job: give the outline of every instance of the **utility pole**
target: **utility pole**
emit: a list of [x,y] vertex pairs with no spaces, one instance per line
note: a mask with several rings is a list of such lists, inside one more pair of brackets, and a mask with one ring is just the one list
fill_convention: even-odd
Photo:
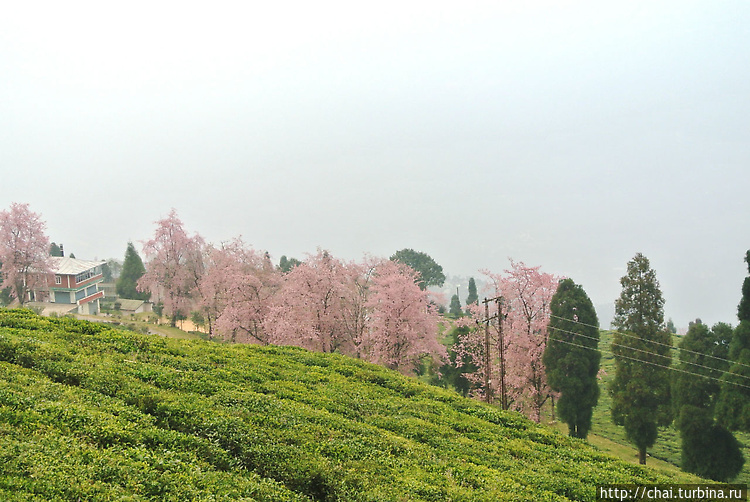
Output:
[[[482,321],[485,326],[484,353],[484,379],[485,399],[487,403],[493,403],[493,395],[490,378],[492,367],[492,361],[490,351],[490,321],[496,318],[500,319],[499,323],[500,335],[502,341],[502,329],[501,308],[502,296],[489,299],[485,298],[482,303],[485,305],[485,319]],[[507,401],[505,389],[504,348],[501,340],[500,345],[501,383],[502,401],[503,409],[507,409]],[[499,309],[497,315],[490,317],[489,312],[489,303],[493,301],[497,302]]]
[[483,302],[485,305],[485,322],[484,320],[485,328],[484,353],[484,385],[486,402],[492,404],[492,391],[490,386],[491,380],[490,381],[491,369],[490,344],[489,325],[489,301],[486,297]]
[[508,408],[505,375],[505,356],[504,343],[503,322],[504,318],[503,313],[503,297],[501,296],[495,299],[497,306],[498,312],[497,316],[498,320],[498,326],[499,340],[498,342],[500,358],[500,368],[501,390],[501,406],[503,410],[507,410]]

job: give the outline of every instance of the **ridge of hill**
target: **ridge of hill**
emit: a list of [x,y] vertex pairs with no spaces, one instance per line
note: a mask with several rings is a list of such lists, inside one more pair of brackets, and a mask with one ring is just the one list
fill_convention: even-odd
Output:
[[339,355],[314,353],[295,347],[227,345],[204,341],[175,340],[118,330],[99,324],[67,318],[42,318],[27,310],[0,310],[0,500],[253,500],[272,501],[301,500],[360,501],[413,500],[491,501],[502,500],[595,500],[595,485],[614,483],[659,483],[696,481],[694,477],[670,477],[605,455],[584,442],[569,438],[521,417],[369,363]]

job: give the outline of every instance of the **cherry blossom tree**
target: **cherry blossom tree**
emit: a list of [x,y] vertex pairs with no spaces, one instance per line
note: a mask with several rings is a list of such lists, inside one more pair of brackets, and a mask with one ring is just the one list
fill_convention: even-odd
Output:
[[178,218],[176,210],[172,209],[167,217],[156,222],[157,227],[153,238],[144,243],[144,255],[147,261],[146,272],[138,281],[137,288],[141,291],[151,291],[152,301],[162,301],[165,313],[171,318],[171,325],[175,327],[177,318],[187,316],[197,299],[197,288],[204,271],[204,263],[206,247],[204,240],[200,235],[189,236],[185,230],[182,221]]
[[[521,262],[511,261],[511,268],[500,274],[483,271],[489,280],[492,296],[502,297],[502,350],[504,354],[504,381],[509,406],[538,421],[541,417],[541,408],[552,394],[547,384],[542,358],[546,344],[546,330],[550,317],[550,304],[560,279],[551,274],[541,272],[539,267],[530,267]],[[470,379],[481,386],[481,395],[486,398],[488,393],[496,396],[500,394],[503,380],[500,361],[501,339],[495,323],[490,331],[489,357],[485,358],[484,327],[476,322],[485,319],[484,305],[469,305],[471,318],[461,321],[461,325],[474,326],[473,330],[457,342],[456,349],[457,354],[456,365],[460,367],[473,363],[479,369]],[[492,302],[489,311],[491,317],[497,316],[497,303]],[[484,388],[484,381],[489,381],[489,388]]]
[[11,203],[10,209],[0,212],[0,275],[2,279],[0,289],[10,288],[12,296],[18,299],[22,306],[29,298],[29,293],[39,286],[46,287],[47,283],[47,278],[50,273],[49,253],[50,243],[45,233],[46,223],[42,221],[40,214],[31,211],[28,204]]
[[406,265],[392,261],[383,261],[374,270],[366,306],[368,310],[369,328],[366,335],[364,352],[367,359],[403,373],[411,373],[424,355],[433,355],[442,361],[447,359],[446,349],[438,340],[438,326],[441,319],[434,306],[429,300],[429,292],[422,290],[419,285],[419,274]]
[[296,345],[320,352],[332,352],[337,351],[352,355],[357,353],[356,332],[348,331],[345,315],[347,301],[353,299],[352,287],[359,276],[360,267],[352,264],[346,264],[335,258],[326,251],[319,250],[317,254],[310,257],[284,275],[279,292],[271,303],[264,327],[271,343]]
[[217,249],[212,248],[208,254],[208,267],[199,284],[201,300],[201,309],[206,315],[209,326],[209,335],[214,336],[214,325],[217,333],[233,342],[246,342],[268,344],[268,339],[263,324],[273,296],[279,287],[282,273],[274,268],[267,253],[260,253],[247,246],[239,237]]

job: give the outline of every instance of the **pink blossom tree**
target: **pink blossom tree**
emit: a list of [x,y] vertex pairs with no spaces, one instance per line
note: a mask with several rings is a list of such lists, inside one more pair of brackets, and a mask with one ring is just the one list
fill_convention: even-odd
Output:
[[199,235],[189,236],[185,230],[182,221],[178,218],[176,210],[172,209],[167,217],[157,221],[157,227],[153,238],[144,243],[144,255],[147,261],[146,272],[138,281],[137,286],[138,290],[151,292],[152,298],[162,302],[165,314],[170,317],[172,326],[176,326],[176,320],[180,317],[186,317],[197,299],[197,288],[204,271],[206,246],[203,238]]
[[[264,327],[271,343],[295,345],[322,352],[332,352],[337,351],[352,355],[357,353],[356,333],[347,329],[345,304],[353,298],[352,287],[359,275],[360,267],[350,264],[346,264],[335,258],[326,251],[319,250],[317,254],[310,257],[284,275],[279,292],[271,303]],[[354,322],[350,322],[349,327],[358,325]]]
[[218,334],[233,342],[244,342],[268,344],[268,337],[263,326],[272,298],[280,285],[281,273],[274,268],[267,253],[259,253],[247,246],[241,239],[237,238],[209,252],[207,269],[200,281],[199,288],[201,299],[201,308],[208,319],[210,336],[214,335],[214,324]]
[[375,267],[366,305],[369,323],[364,346],[364,358],[404,373],[410,373],[416,368],[423,356],[432,355],[443,361],[447,358],[446,349],[438,340],[438,328],[441,318],[429,300],[429,292],[420,288],[419,274],[407,266],[390,260],[382,262]]
[[22,306],[29,298],[29,293],[38,287],[46,287],[48,275],[50,274],[49,251],[50,243],[45,233],[46,225],[42,220],[40,215],[31,211],[28,204],[12,203],[10,209],[0,212],[0,275],[2,279],[0,288],[11,288],[11,294]]
[[[511,268],[502,274],[483,271],[490,281],[493,296],[502,296],[502,323],[503,328],[502,349],[504,356],[504,379],[509,406],[538,421],[541,417],[541,408],[552,394],[547,384],[542,358],[546,344],[546,330],[550,314],[550,303],[559,282],[559,277],[540,271],[540,267],[530,267],[521,262],[511,261]],[[480,370],[471,377],[473,381],[482,386],[482,395],[486,397],[486,393],[496,396],[500,395],[503,378],[501,371],[499,329],[495,329],[496,323],[490,331],[489,357],[485,358],[484,326],[477,327],[457,343],[457,367],[471,362]],[[471,305],[471,320],[462,321],[467,325],[476,325],[475,321],[485,319],[484,305]],[[497,316],[497,303],[491,302],[490,317]],[[485,379],[490,382],[490,389],[484,389],[485,374],[488,370],[488,361],[490,374]]]

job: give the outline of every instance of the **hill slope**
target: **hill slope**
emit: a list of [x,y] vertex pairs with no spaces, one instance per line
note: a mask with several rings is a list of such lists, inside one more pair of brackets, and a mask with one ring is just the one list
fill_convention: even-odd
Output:
[[429,386],[374,365],[336,355],[317,354],[290,347],[229,346],[200,341],[182,341],[113,330],[105,326],[71,319],[47,319],[22,310],[0,311],[0,500],[381,500],[594,500],[596,484],[674,482],[652,471],[605,456],[584,443],[562,436],[512,413],[503,412],[445,390]]

